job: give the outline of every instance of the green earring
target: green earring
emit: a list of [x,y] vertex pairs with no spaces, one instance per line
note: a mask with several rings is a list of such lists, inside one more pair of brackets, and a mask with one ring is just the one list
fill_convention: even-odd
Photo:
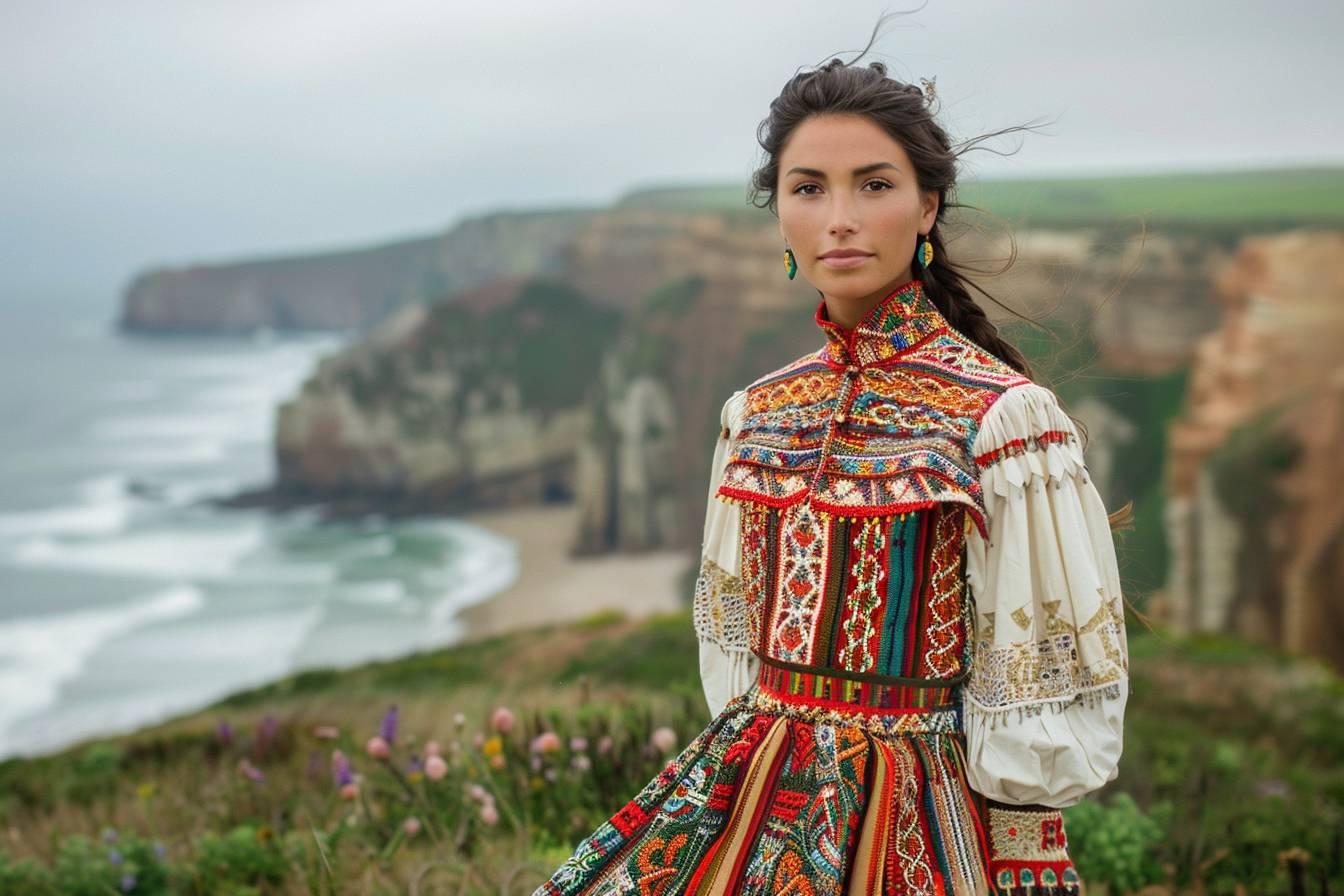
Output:
[[934,255],[933,247],[930,240],[924,235],[920,235],[920,239],[917,243],[916,257],[920,266],[921,270],[926,270],[933,259]]
[[797,262],[790,248],[784,249],[784,264],[787,276],[790,280],[794,279],[797,271]]

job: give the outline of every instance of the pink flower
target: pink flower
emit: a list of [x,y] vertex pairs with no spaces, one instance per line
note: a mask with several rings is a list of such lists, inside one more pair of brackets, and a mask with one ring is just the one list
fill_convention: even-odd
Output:
[[440,756],[442,753],[440,745],[437,741],[433,740],[425,742],[423,749],[426,756]]
[[572,766],[577,772],[584,773],[591,770],[591,761],[586,754],[578,754],[573,757],[571,761]]
[[498,823],[499,819],[498,811],[494,803],[490,802],[482,805],[480,809],[480,816],[483,823],[489,826],[492,826]]
[[505,757],[501,754],[497,754],[489,758],[489,763],[492,768],[501,769],[505,767],[506,763]]
[[390,754],[390,747],[388,742],[383,736],[375,735],[369,739],[366,745],[366,752],[372,758],[380,760],[388,758]]
[[614,743],[613,738],[609,735],[603,735],[599,740],[597,744],[597,752],[600,754],[604,754],[608,753],[613,749]]
[[345,800],[352,800],[357,797],[359,790],[358,784],[352,782],[347,784],[342,785],[339,792],[341,798]]
[[655,730],[652,734],[650,740],[651,744],[661,753],[666,754],[674,750],[677,745],[677,737],[674,731],[668,727],[664,726]]
[[580,736],[573,736],[570,741],[570,747],[571,751],[577,752],[585,750],[588,748],[588,742],[587,738]]
[[405,819],[402,826],[403,830],[407,837],[413,837],[421,831],[421,823],[416,817],[412,816]]
[[482,787],[478,784],[474,783],[468,786],[468,793],[471,798],[479,802],[483,802],[491,798],[489,793]]
[[334,739],[338,738],[340,733],[338,727],[333,725],[318,725],[313,730],[313,735],[319,739]]
[[478,749],[482,747],[485,741],[485,735],[479,731],[474,734],[472,741],[474,747]]
[[246,777],[256,783],[262,783],[266,780],[264,773],[246,758],[241,758],[238,764],[239,771]]
[[502,734],[506,734],[514,728],[515,721],[515,717],[512,711],[505,707],[501,706],[495,709],[491,721],[492,728],[497,732]]
[[434,781],[442,780],[446,775],[448,771],[448,766],[444,759],[440,756],[435,755],[427,758],[425,762],[424,771],[427,777]]
[[554,731],[546,731],[536,736],[532,742],[531,746],[532,752],[553,752],[559,750],[562,745],[560,738]]

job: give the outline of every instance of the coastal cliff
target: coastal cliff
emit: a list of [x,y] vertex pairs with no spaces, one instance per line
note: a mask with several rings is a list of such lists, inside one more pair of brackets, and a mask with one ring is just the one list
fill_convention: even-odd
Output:
[[1223,308],[1222,324],[1197,344],[1184,411],[1169,431],[1166,529],[1173,558],[1162,609],[1179,630],[1187,632],[1232,632],[1257,641],[1316,656],[1344,669],[1344,607],[1339,584],[1344,581],[1344,503],[1339,498],[1337,462],[1344,430],[1344,367],[1337,350],[1344,333],[1344,232],[1301,230],[1278,235],[1246,238],[1212,285]]
[[124,331],[140,333],[248,333],[259,330],[340,330],[367,331],[404,306],[432,302],[451,292],[469,289],[503,277],[546,273],[553,268],[555,254],[593,214],[587,210],[501,212],[467,218],[440,234],[394,241],[378,246],[147,270],[134,277],[124,291],[118,324]]

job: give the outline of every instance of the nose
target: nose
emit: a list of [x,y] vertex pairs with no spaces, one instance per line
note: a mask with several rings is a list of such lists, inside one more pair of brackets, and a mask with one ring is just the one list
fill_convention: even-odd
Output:
[[858,224],[854,203],[840,195],[832,201],[830,210],[831,218],[828,229],[829,234],[833,237],[837,237],[843,234],[857,232]]

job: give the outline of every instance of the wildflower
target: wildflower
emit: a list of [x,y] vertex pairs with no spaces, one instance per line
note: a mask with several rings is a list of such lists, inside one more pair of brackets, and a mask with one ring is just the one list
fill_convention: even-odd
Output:
[[499,819],[498,811],[494,803],[490,802],[485,804],[480,807],[480,817],[483,823],[489,826],[493,826],[498,823]]
[[103,829],[101,836],[104,843],[109,844],[117,843],[118,835],[116,830],[110,827],[108,827]]
[[109,863],[114,866],[122,865],[123,857],[119,850],[112,848],[108,850],[107,857]]
[[441,780],[446,776],[448,769],[447,763],[439,756],[430,756],[425,763],[425,775],[435,782]]
[[571,761],[572,768],[581,773],[585,773],[591,769],[591,761],[586,754],[578,754],[573,757]]
[[403,821],[402,829],[407,837],[413,837],[421,831],[421,824],[417,817],[411,816]]
[[369,739],[366,745],[366,752],[372,758],[380,760],[387,759],[390,754],[390,748],[389,743],[384,737],[375,735]]
[[340,797],[345,800],[352,800],[357,797],[359,790],[357,783],[351,782],[341,786],[339,792]]
[[482,752],[488,757],[492,757],[501,753],[503,748],[503,743],[501,738],[497,736],[493,736],[482,743],[481,748]]
[[458,729],[464,726],[466,722],[466,716],[461,712],[455,713],[453,718],[454,724]]
[[545,731],[533,738],[532,747],[533,752],[553,752],[561,748],[561,742],[559,737],[554,731]]
[[258,732],[257,745],[259,750],[264,752],[268,749],[274,740],[278,731],[278,723],[274,716],[267,714],[258,725]]
[[153,852],[156,858],[161,861],[166,857],[166,848],[160,841],[154,841],[153,846]]
[[341,788],[353,783],[353,776],[349,760],[340,750],[334,750],[332,756],[332,770],[335,783]]
[[535,754],[530,757],[530,766],[533,771],[538,771],[542,768],[543,762],[540,756]]
[[587,738],[580,736],[573,736],[570,741],[570,751],[579,752],[586,750],[588,747],[588,742]]
[[603,735],[599,740],[596,748],[599,755],[604,755],[612,750],[614,745],[613,738],[609,735]]
[[480,749],[485,741],[485,735],[481,732],[477,731],[473,736],[472,741],[474,748]]
[[216,731],[216,739],[222,744],[227,745],[232,743],[233,739],[233,727],[226,721],[220,721],[217,726]]
[[156,786],[154,782],[153,781],[143,782],[137,786],[136,791],[137,797],[142,800],[147,800],[151,798],[156,791]]
[[558,773],[555,768],[548,768],[543,772],[545,779],[549,782],[553,782],[557,779]]
[[268,825],[263,825],[256,830],[255,838],[258,843],[264,844],[271,841],[274,836],[274,830]]
[[397,729],[398,717],[398,710],[396,705],[391,705],[387,711],[383,719],[380,730],[380,737],[389,745],[395,742]]
[[319,739],[338,739],[340,735],[339,727],[332,725],[319,725],[313,729],[313,736]]
[[665,726],[657,729],[652,733],[650,740],[651,744],[659,751],[664,754],[668,753],[675,749],[677,742],[677,738],[675,732],[670,728]]
[[471,783],[467,788],[468,795],[476,801],[483,802],[489,798],[491,798],[489,793],[483,787],[475,783]]
[[264,773],[245,757],[239,760],[238,769],[244,776],[255,783],[262,783],[266,780]]
[[492,727],[497,733],[506,734],[512,730],[516,721],[514,713],[506,707],[500,706],[495,709],[492,715],[491,722]]
[[490,757],[489,762],[490,766],[495,769],[500,769],[504,768],[506,764],[505,758],[502,754]]
[[129,893],[137,886],[137,878],[135,874],[128,872],[123,874],[120,880],[120,888],[123,893]]
[[434,740],[425,742],[424,749],[426,756],[436,756],[441,755],[441,748],[438,742]]

